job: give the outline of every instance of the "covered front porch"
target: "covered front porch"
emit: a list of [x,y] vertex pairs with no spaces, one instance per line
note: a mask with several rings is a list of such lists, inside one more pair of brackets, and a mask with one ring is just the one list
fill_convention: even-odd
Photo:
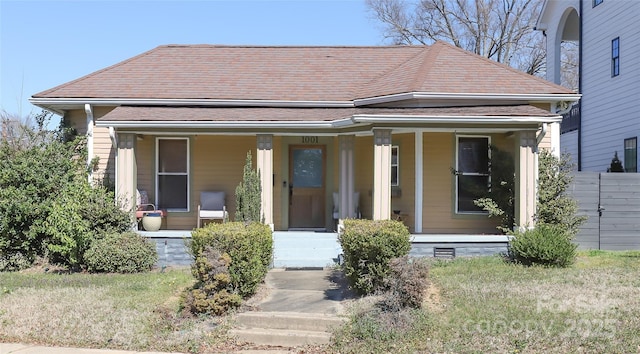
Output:
[[377,128],[355,134],[330,134],[318,132],[313,135],[299,133],[281,134],[230,135],[203,131],[199,133],[120,131],[114,134],[116,147],[116,187],[118,195],[133,208],[135,201],[130,197],[143,190],[148,197],[148,201],[166,212],[162,225],[162,230],[190,230],[197,227],[197,213],[201,191],[223,191],[226,196],[225,204],[231,220],[235,217],[235,188],[241,180],[246,153],[251,151],[254,166],[260,171],[262,192],[262,212],[265,222],[278,231],[300,230],[335,231],[340,219],[358,217],[372,219],[399,219],[415,234],[459,234],[463,235],[498,234],[496,221],[488,218],[487,214],[473,205],[473,199],[478,197],[466,184],[490,188],[490,168],[501,168],[492,163],[488,146],[494,146],[511,154],[515,166],[516,198],[516,225],[532,226],[535,209],[535,177],[537,173],[537,148],[544,143],[544,133],[535,125],[514,130],[506,127],[445,129],[407,128]]

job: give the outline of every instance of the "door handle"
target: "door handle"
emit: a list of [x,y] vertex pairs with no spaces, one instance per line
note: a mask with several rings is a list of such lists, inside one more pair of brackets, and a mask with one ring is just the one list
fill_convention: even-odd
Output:
[[293,186],[290,182],[289,187],[289,200],[291,206],[292,204],[292,200],[293,190]]

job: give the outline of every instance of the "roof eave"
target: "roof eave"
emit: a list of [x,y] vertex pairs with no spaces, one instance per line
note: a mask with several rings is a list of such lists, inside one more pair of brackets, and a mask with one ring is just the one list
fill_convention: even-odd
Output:
[[240,99],[169,99],[139,98],[54,98],[32,97],[28,100],[36,106],[47,109],[56,109],[56,107],[82,107],[86,104],[90,104],[96,106],[200,106],[223,107],[256,107],[307,108],[311,107],[318,108],[347,108],[354,107],[353,101],[324,100],[312,101],[272,100]]
[[353,102],[356,107],[402,101],[415,99],[444,101],[449,100],[485,100],[489,101],[493,100],[506,101],[540,103],[565,102],[578,102],[581,96],[580,94],[572,93],[542,94],[511,94],[489,93],[442,93],[420,92],[410,92],[408,93],[395,94],[368,98],[356,99]]

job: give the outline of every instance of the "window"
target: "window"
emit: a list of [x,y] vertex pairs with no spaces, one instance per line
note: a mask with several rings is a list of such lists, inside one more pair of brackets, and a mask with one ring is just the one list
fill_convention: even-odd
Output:
[[612,77],[618,76],[619,74],[620,54],[619,41],[619,37],[613,39],[611,49],[612,47]]
[[624,164],[626,172],[637,172],[637,137],[626,139],[624,141]]
[[591,7],[595,7],[599,5],[604,1],[602,0],[593,0],[593,6]]
[[399,147],[397,146],[392,146],[391,149],[392,156],[391,157],[391,186],[399,186]]
[[489,188],[490,180],[489,166],[490,162],[489,137],[471,136],[458,136],[457,139],[456,174],[456,213],[485,213],[482,209],[474,204],[474,200],[487,196]]
[[186,138],[158,138],[156,146],[156,194],[158,207],[172,211],[189,211],[189,140]]

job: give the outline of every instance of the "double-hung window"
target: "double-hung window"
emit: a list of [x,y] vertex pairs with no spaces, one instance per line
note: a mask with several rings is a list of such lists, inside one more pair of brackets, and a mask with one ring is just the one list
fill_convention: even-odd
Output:
[[156,142],[156,189],[157,203],[160,208],[172,211],[189,211],[189,142],[188,138],[158,138]]
[[624,141],[624,166],[626,172],[637,172],[637,137],[626,139]]
[[616,38],[612,40],[611,49],[611,65],[612,77],[618,76],[620,73],[620,42],[619,37],[616,37]]
[[391,185],[395,187],[399,186],[399,147],[397,146],[392,146],[392,148],[391,153],[392,151],[391,160]]
[[457,145],[456,162],[457,166],[455,175],[456,179],[456,213],[484,213],[482,209],[474,204],[474,200],[481,198],[486,197],[489,190],[490,180],[490,138],[487,136],[457,136]]

